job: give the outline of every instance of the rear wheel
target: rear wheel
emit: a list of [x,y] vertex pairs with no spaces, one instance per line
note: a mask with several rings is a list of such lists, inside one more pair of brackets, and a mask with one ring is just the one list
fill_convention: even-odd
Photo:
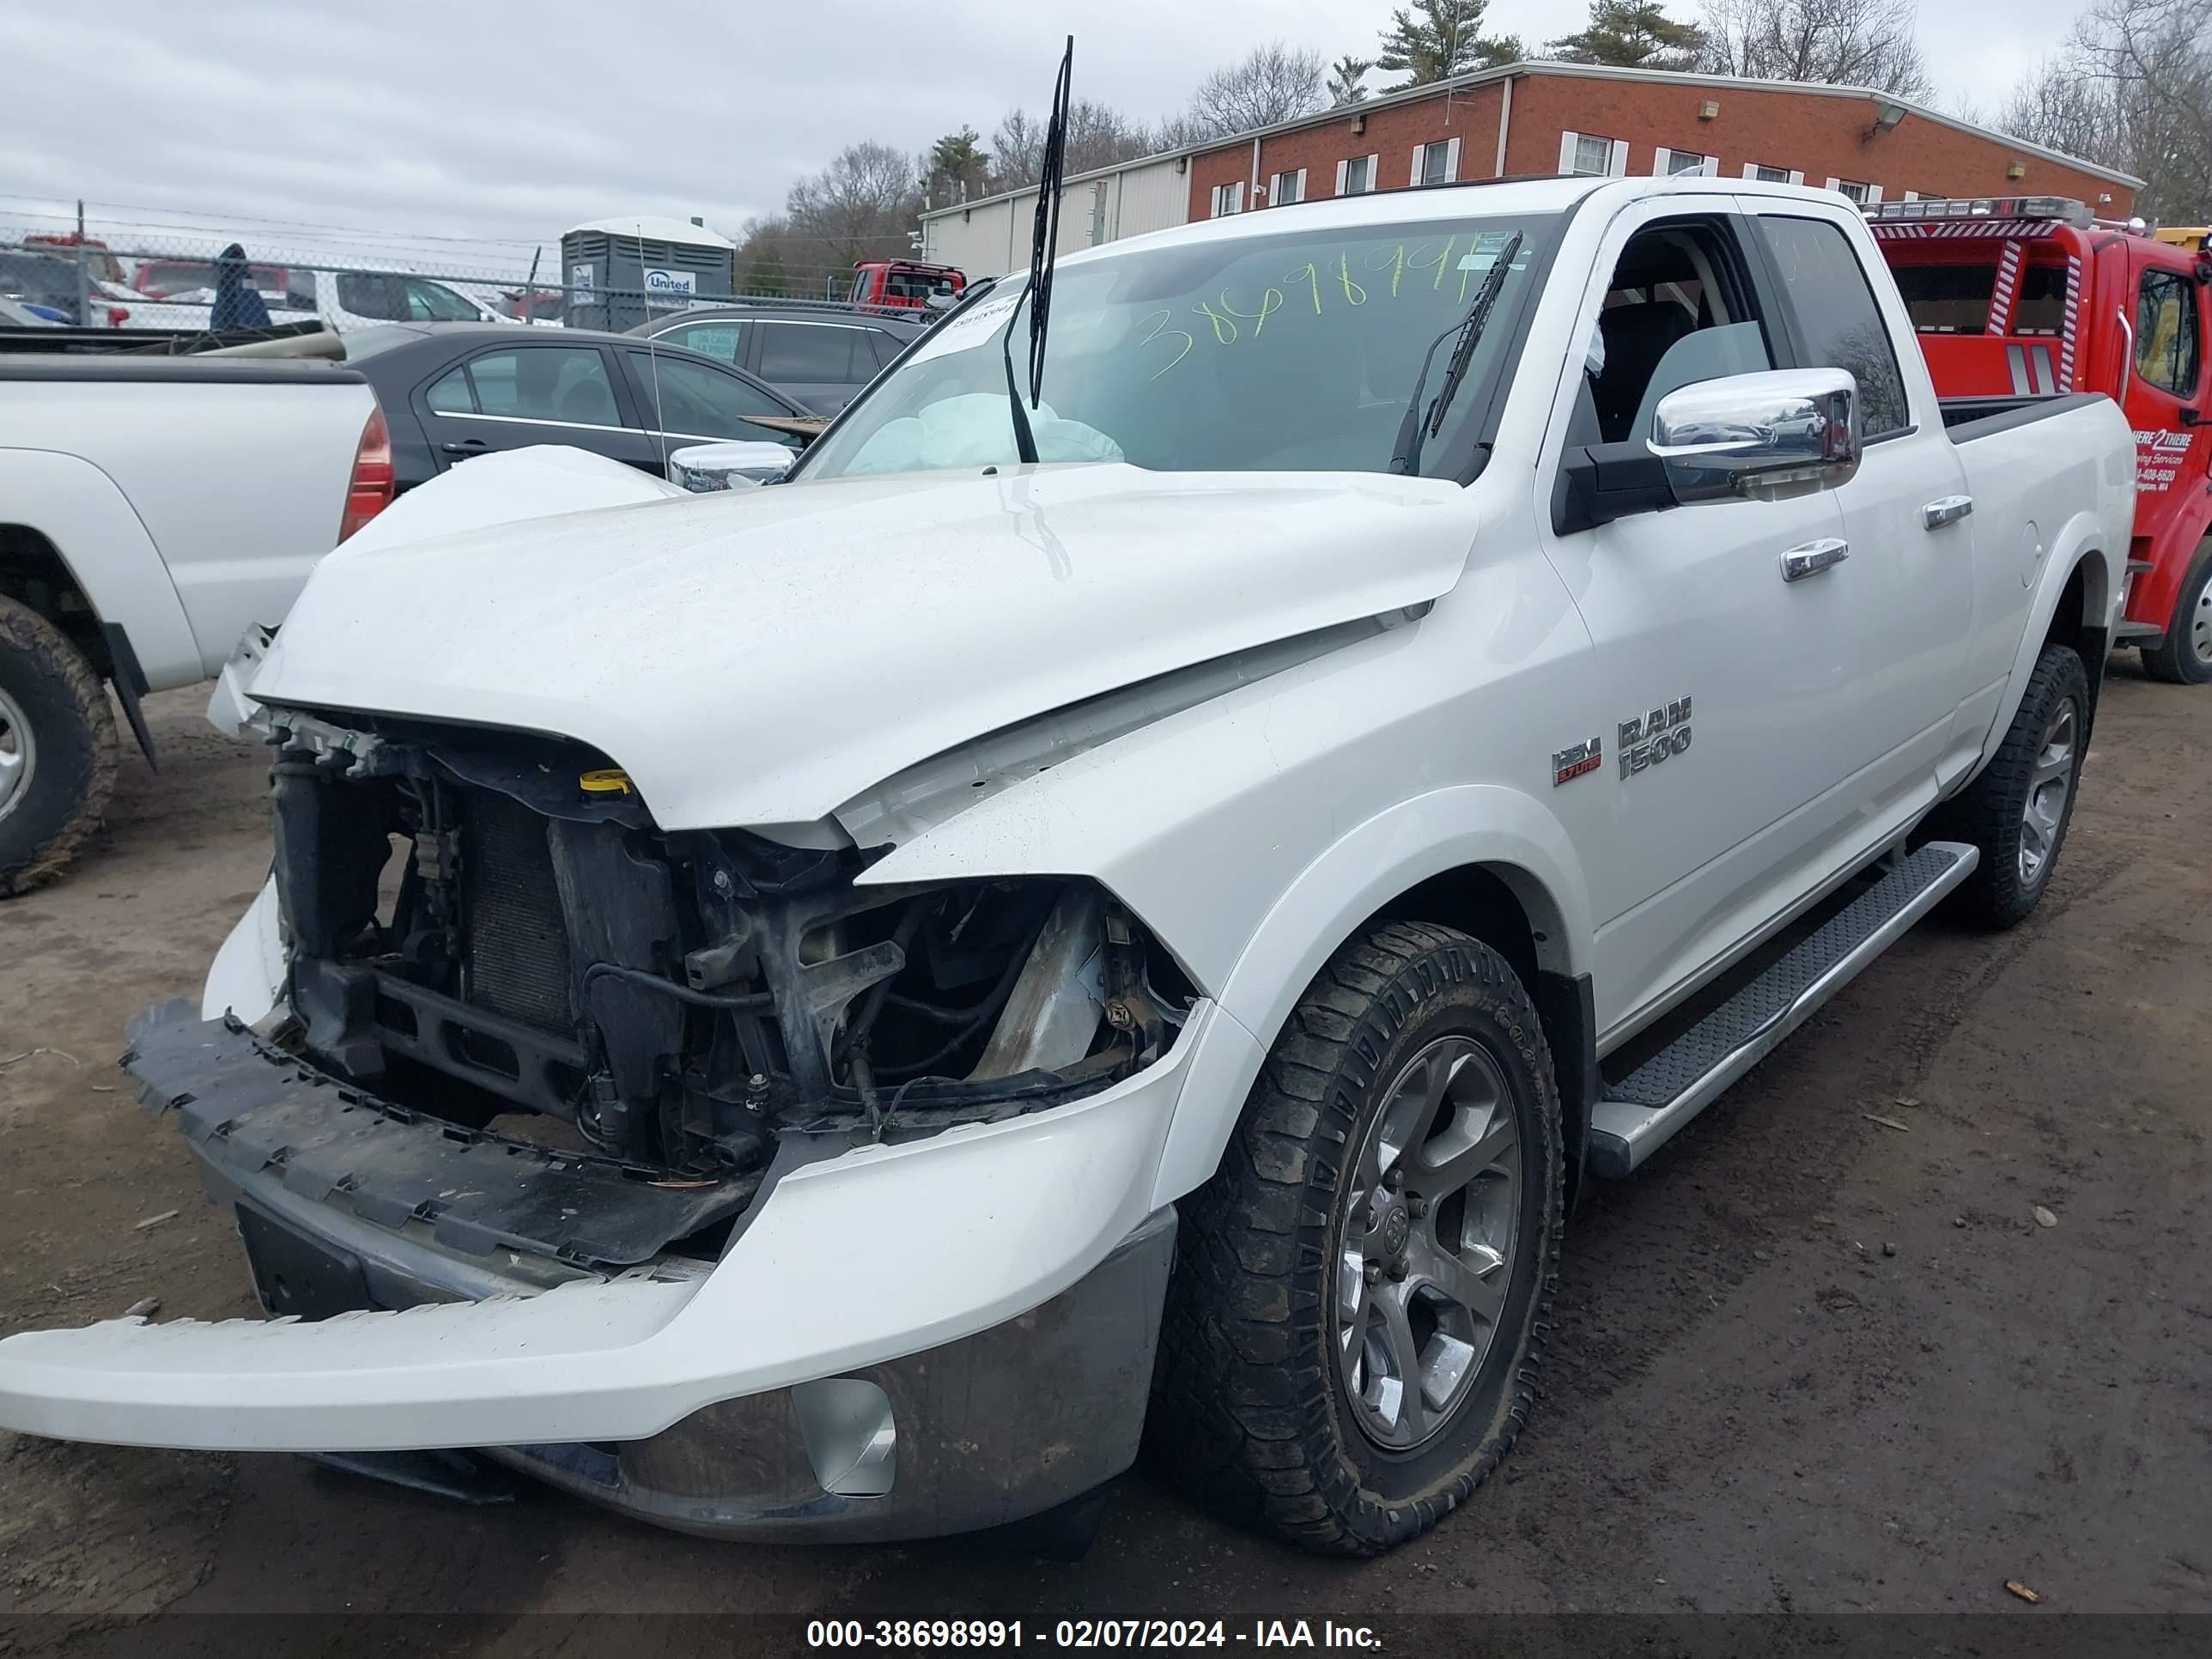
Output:
[[2181,587],[2172,617],[2159,645],[2142,652],[2144,669],[2151,677],[2172,684],[2203,684],[2212,681],[2212,540],[2203,544]]
[[118,738],[106,687],[86,659],[44,617],[15,602],[0,597],[0,899],[27,892],[58,873],[100,825],[113,787],[118,763]]
[[1945,814],[1954,832],[1978,848],[1982,857],[1973,874],[1959,890],[1962,904],[1984,923],[1997,927],[2013,927],[2032,911],[2048,886],[2070,821],[2086,740],[2089,696],[2086,673],[2077,653],[2068,647],[2046,644],[2035,666],[2026,693],[1996,757]]
[[1375,1554],[1424,1531],[1459,1504],[1498,1466],[1526,1420],[1557,1272],[1562,1214],[1559,1111],[1550,1060],[1534,1009],[1510,966],[1483,944],[1449,928],[1401,922],[1380,927],[1341,951],[1310,988],[1270,1056],[1215,1179],[1185,1201],[1149,1433],[1165,1468],[1206,1502],[1324,1553]]

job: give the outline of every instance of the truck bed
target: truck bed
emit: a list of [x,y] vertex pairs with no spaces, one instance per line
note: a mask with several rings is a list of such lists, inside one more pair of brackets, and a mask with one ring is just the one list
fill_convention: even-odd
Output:
[[2037,422],[2102,399],[2102,392],[2076,392],[2073,393],[1944,398],[1938,400],[1945,427],[1954,442],[1961,444]]

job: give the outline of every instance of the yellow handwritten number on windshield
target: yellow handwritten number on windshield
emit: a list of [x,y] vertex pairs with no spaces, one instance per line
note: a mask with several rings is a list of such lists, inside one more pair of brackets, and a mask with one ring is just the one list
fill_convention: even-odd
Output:
[[1163,307],[1150,314],[1146,319],[1152,326],[1152,331],[1145,336],[1139,345],[1149,345],[1156,341],[1170,337],[1179,338],[1182,343],[1182,350],[1147,379],[1157,380],[1177,365],[1195,347],[1194,337],[1186,331],[1165,327],[1172,317],[1171,308]]

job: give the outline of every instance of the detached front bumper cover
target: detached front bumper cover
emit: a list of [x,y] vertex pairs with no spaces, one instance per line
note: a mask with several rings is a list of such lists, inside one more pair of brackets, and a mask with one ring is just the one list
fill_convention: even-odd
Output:
[[204,1158],[240,1182],[267,1175],[299,1199],[339,1206],[388,1231],[420,1224],[441,1246],[476,1255],[516,1249],[586,1268],[626,1268],[652,1260],[665,1245],[743,1209],[762,1184],[757,1174],[712,1182],[672,1181],[665,1172],[466,1128],[402,1108],[346,1085],[265,1042],[233,1019],[204,1023],[187,1003],[176,1000],[131,1020],[124,1063],[149,1107],[176,1110],[183,1133]]
[[617,1266],[652,1232],[680,1231],[727,1194],[660,1187],[622,1165],[506,1142],[395,1109],[261,1043],[242,1028],[164,1008],[134,1029],[131,1067],[156,1105],[173,1106],[216,1196],[364,1266],[374,1307],[313,1322],[112,1320],[82,1329],[25,1332],[0,1341],[0,1428],[111,1443],[233,1450],[364,1451],[481,1448],[591,1498],[660,1523],[723,1536],[880,1539],[933,1535],[1021,1519],[1091,1490],[1133,1461],[1174,1238],[1173,1210],[1148,1211],[1152,1181],[1192,1050],[1216,1011],[1201,1002],[1174,1049],[1141,1073],[1067,1105],[891,1146],[790,1136],[719,1259]]

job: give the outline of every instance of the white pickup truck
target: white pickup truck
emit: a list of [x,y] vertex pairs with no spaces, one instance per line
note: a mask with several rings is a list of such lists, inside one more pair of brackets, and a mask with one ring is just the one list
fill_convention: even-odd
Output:
[[100,827],[115,781],[118,749],[110,685],[150,761],[154,748],[138,709],[141,696],[215,675],[248,626],[279,623],[316,560],[391,499],[390,445],[374,392],[358,372],[301,361],[29,354],[0,356],[0,899],[22,892],[58,873]]
[[533,492],[476,476],[476,527],[323,563],[252,684],[276,747],[275,877],[217,959],[203,1000],[142,1017],[126,1062],[239,1222],[271,1322],[108,1322],[0,1341],[0,1425],[108,1443],[383,1455],[468,1447],[641,1517],[728,1537],[890,1538],[993,1525],[1079,1503],[1133,1461],[1147,1425],[1171,1472],[1225,1510],[1324,1552],[1379,1552],[1466,1504],[1532,1409],[1571,1196],[1590,1174],[1623,1177],[1942,898],[2003,927],[2048,890],[2091,729],[2131,523],[2131,437],[2112,404],[2081,397],[1948,428],[1882,258],[1840,196],[1735,181],[1565,179],[1360,196],[1199,224],[1066,258],[1054,286],[1039,404],[1012,411],[1030,337],[1020,282],[953,315],[770,486],[532,520]]

